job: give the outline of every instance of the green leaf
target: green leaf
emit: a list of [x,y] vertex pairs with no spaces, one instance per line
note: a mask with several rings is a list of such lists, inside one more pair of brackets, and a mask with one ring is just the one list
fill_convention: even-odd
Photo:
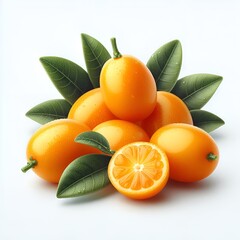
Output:
[[110,149],[110,147],[109,143],[105,137],[101,134],[97,132],[92,131],[88,131],[80,134],[75,138],[75,142],[82,143],[80,144],[85,144],[96,148],[103,152],[104,153],[113,155],[114,151]]
[[64,171],[60,179],[57,191],[57,198],[65,198],[76,197],[87,194],[100,189],[104,187],[109,184],[108,174],[107,172],[108,164],[111,158],[110,156],[98,154],[91,154],[85,155],[80,157],[76,159],[71,163],[70,163]]
[[93,86],[96,88],[100,86],[99,83],[100,74],[103,66],[106,61],[111,58],[111,57],[109,53],[106,49],[99,41],[92,37],[86,34],[81,34],[82,44],[85,61],[88,73]]
[[159,91],[171,91],[171,90],[174,86],[178,78],[180,71],[182,63],[182,49],[181,44],[179,40],[174,40],[172,41],[167,43],[158,49],[151,57],[147,63],[147,66],[151,72],[156,82],[158,92]]
[[200,128],[201,128],[207,132],[211,132],[225,124],[223,120],[219,117],[214,114],[204,110],[191,110],[190,112],[192,116],[193,122],[194,125]]
[[177,82],[172,91],[172,93],[178,96],[179,97],[183,100],[190,110],[195,109],[200,109],[208,102],[215,92],[222,81],[222,77],[217,75],[209,74],[194,74],[185,77],[177,81]]
[[49,100],[41,103],[30,109],[26,114],[26,116],[35,121],[41,124],[44,124],[53,120],[63,118],[67,118],[69,110],[70,110],[71,106],[71,104],[65,100],[63,99],[52,99],[54,100]]
[[40,60],[47,73],[55,86],[65,99],[69,102],[73,104],[81,95],[93,88],[88,75],[85,70],[75,63],[69,60],[62,58],[58,57],[54,57],[48,56],[50,57],[41,57]]

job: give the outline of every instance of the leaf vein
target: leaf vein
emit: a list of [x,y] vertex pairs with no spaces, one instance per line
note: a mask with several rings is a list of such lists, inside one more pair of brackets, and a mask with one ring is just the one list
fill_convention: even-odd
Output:
[[73,80],[58,68],[49,62],[48,60],[44,59],[45,63],[46,63],[54,69],[57,71],[55,72],[58,72],[64,76],[68,81],[69,79],[69,83],[70,81],[75,87],[76,88],[82,93],[83,93],[83,90],[80,88],[79,88],[78,84],[77,86],[75,82],[77,82]]
[[[157,78],[157,82],[159,82],[162,75],[165,71],[165,70],[167,67],[176,49],[178,44],[175,44],[175,45],[170,54],[162,70],[159,74]],[[157,57],[157,61],[158,63],[158,59]]]
[[[219,81],[221,80],[217,79],[214,81],[210,82],[210,83],[205,85],[200,88],[198,88],[195,86],[194,90],[195,89],[192,93],[188,94],[187,89],[186,87],[187,96],[183,97],[182,100],[185,100],[191,97],[197,93],[200,92],[206,88],[207,88],[212,85],[218,82]],[[195,84],[196,85],[196,81]]]
[[[73,186],[77,184],[85,179],[89,177],[94,177],[91,175],[96,174],[107,169],[107,166],[104,167],[99,169],[84,176],[76,181],[75,181],[67,187],[60,192],[59,195],[61,195]],[[86,187],[85,185],[84,192],[86,191]],[[84,182],[85,184],[87,183],[85,182]]]

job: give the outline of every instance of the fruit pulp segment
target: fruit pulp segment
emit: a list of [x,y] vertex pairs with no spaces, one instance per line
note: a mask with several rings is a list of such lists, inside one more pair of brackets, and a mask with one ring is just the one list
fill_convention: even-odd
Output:
[[130,147],[125,149],[116,157],[115,161],[115,165],[113,169],[113,174],[114,178],[118,180],[119,184],[124,188],[130,188],[133,190],[139,190],[143,188],[148,188],[152,186],[154,182],[160,179],[162,175],[162,170],[164,166],[161,154],[155,149],[150,146],[143,146],[139,147],[135,146]]

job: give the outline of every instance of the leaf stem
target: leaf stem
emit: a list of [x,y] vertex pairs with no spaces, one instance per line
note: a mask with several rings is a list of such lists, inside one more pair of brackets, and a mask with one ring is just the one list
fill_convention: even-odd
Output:
[[117,47],[116,40],[116,38],[111,38],[111,42],[113,50],[113,58],[115,59],[123,57],[122,56]]
[[209,153],[207,156],[207,160],[212,161],[217,160],[218,156],[212,153]]
[[33,168],[37,165],[37,161],[35,160],[31,157],[27,163],[27,165],[25,165],[25,166],[21,168],[22,172],[24,172],[24,173],[28,171],[29,169]]
[[115,150],[111,150],[110,148],[110,154],[113,155],[116,151]]

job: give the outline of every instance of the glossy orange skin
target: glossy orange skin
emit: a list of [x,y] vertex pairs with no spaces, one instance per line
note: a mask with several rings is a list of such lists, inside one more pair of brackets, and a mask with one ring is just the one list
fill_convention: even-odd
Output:
[[60,119],[48,123],[44,125],[36,131],[30,139],[27,146],[26,155],[28,160],[32,158],[37,161],[37,165],[32,169],[38,176],[47,181],[54,183],[58,183],[61,175],[65,168],[76,158],[89,153],[94,153],[98,151],[91,147],[81,144],[74,142],[74,140],[78,134],[90,130],[88,127],[73,120],[69,119]]
[[[170,124],[163,127],[156,131],[151,138],[150,142],[155,144],[161,148],[165,152],[167,156],[169,161],[170,171],[170,178],[177,181],[184,182],[193,182],[201,180],[209,176],[215,169],[219,161],[219,151],[217,146],[213,138],[207,133],[201,129],[197,127],[187,124]],[[217,159],[213,160],[208,160],[207,156],[211,153],[217,156]]]
[[113,115],[107,107],[105,103],[104,102],[102,94],[100,88],[96,88],[94,89],[89,91],[84,94],[74,103],[69,112],[68,117],[70,119],[74,119],[81,123],[85,124],[92,129],[99,124],[108,120],[115,119],[117,117]]
[[114,59],[109,59],[104,65],[101,72],[100,77],[100,86],[103,96],[105,103],[112,113],[120,119],[131,121],[135,121],[144,119],[150,115],[155,108],[157,95],[156,84],[154,79],[151,73],[147,67],[140,61],[137,58],[130,56],[125,55],[121,57]]
[[108,141],[110,145],[111,150],[115,150],[115,151],[127,144],[134,142],[140,141],[144,141],[148,142],[149,138],[147,134],[142,128],[135,124],[124,120],[110,120],[100,124],[93,129],[93,131],[97,132],[103,135]]
[[139,123],[139,124],[148,134],[151,137],[153,133],[161,127],[168,124],[173,123],[185,123],[193,125],[193,121],[189,110],[185,104],[180,98],[173,94],[169,92],[162,91],[158,91],[157,94],[157,102],[156,106],[154,110],[150,116]]

